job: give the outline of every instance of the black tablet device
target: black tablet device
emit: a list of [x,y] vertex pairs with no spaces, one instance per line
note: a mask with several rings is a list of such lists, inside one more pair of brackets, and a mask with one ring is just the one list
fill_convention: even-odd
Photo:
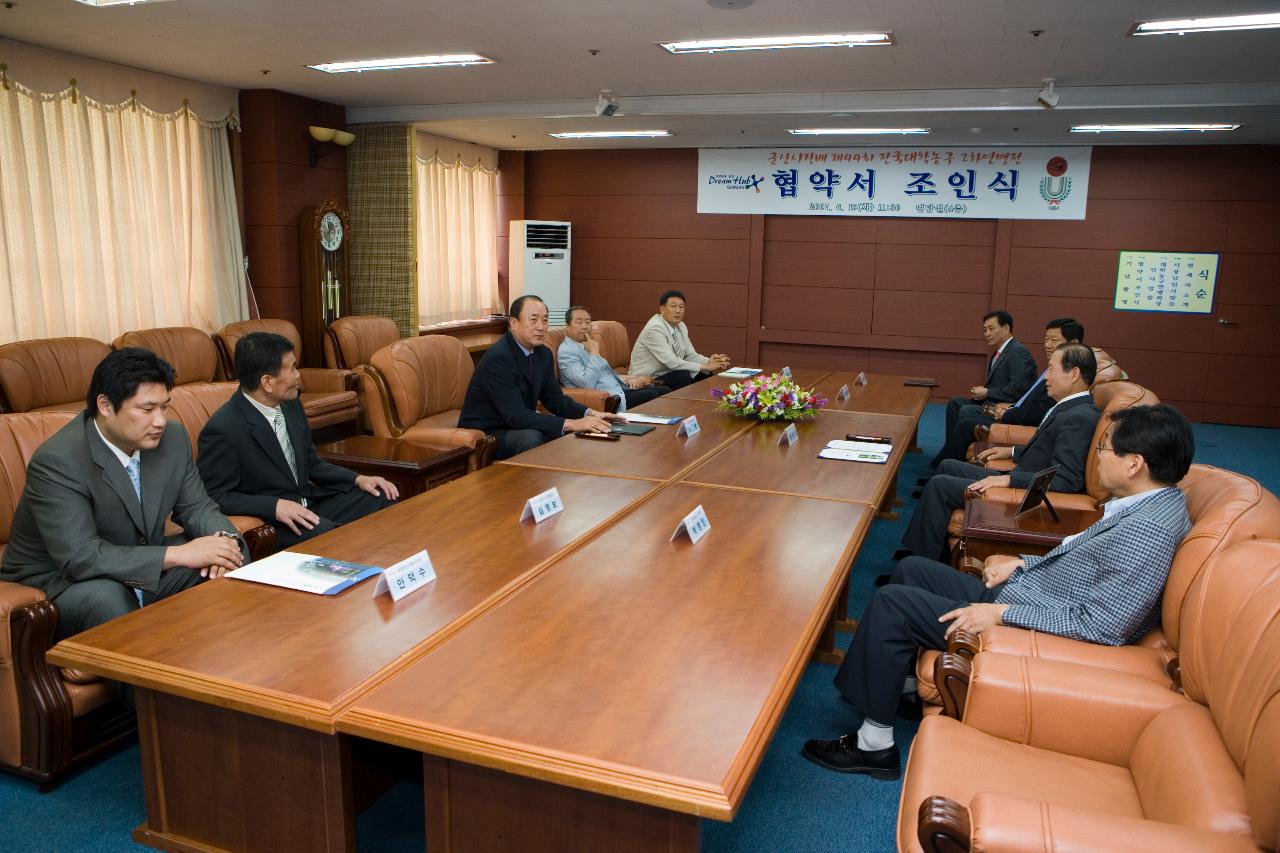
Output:
[[1014,518],[1019,518],[1043,503],[1056,523],[1061,520],[1049,501],[1047,496],[1047,492],[1055,477],[1059,466],[1053,466],[1035,473]]

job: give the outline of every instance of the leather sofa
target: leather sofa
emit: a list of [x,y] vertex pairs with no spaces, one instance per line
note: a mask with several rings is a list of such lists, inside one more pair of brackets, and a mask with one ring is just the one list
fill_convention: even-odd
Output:
[[1009,626],[998,626],[977,637],[965,635],[953,638],[945,656],[931,650],[922,651],[916,664],[920,695],[928,704],[942,704],[949,711],[961,704],[973,658],[989,652],[1083,664],[1142,677],[1168,688],[1176,684],[1179,662],[1179,626],[1187,592],[1212,557],[1239,542],[1280,535],[1280,500],[1251,478],[1228,470],[1194,464],[1179,486],[1185,495],[1192,528],[1177,549],[1161,601],[1161,625],[1133,645],[1116,647],[1098,645]]
[[[303,386],[299,398],[313,430],[328,426],[343,426],[354,432],[358,416],[359,403],[355,388],[355,378],[352,371],[343,369],[311,368],[299,366]],[[268,332],[282,335],[293,343],[295,353],[300,360],[302,351],[300,336],[291,322],[277,319],[257,319],[230,323],[215,335],[219,347],[226,377],[234,379],[234,355],[236,345],[242,337],[253,332]]]
[[[0,580],[0,769],[40,783],[42,791],[51,788],[66,771],[128,736],[135,730],[134,713],[118,700],[116,684],[77,672],[62,670],[47,663],[44,656],[53,643],[59,610],[39,589]],[[1,556],[10,535],[12,520],[26,483],[26,465],[40,444],[78,414],[64,411],[0,414],[0,552]]]
[[952,851],[981,850],[1273,851],[1280,848],[1280,541],[1242,541],[1211,559],[1192,585],[1180,618],[1183,646],[1182,693],[1139,676],[1059,661],[991,654],[979,656],[962,721],[939,716],[924,719],[911,748],[900,804],[897,842],[900,850]]
[[399,329],[393,321],[385,317],[369,315],[349,315],[333,321],[324,331],[323,349],[326,368],[352,370],[359,365],[368,363],[374,352],[400,339]]
[[[619,397],[597,389],[570,388],[562,386],[565,395],[587,407],[598,411],[617,412],[620,402]],[[544,344],[551,352],[557,381],[559,380],[558,350],[567,333],[564,327],[554,327],[548,329]]]
[[98,363],[111,351],[108,345],[95,339],[78,337],[63,337],[13,342],[0,347],[0,412],[69,411],[83,411],[92,374]]
[[469,470],[476,470],[492,464],[497,441],[479,430],[458,428],[458,421],[468,385],[473,373],[473,363],[465,346],[455,338],[442,335],[426,335],[399,340],[375,352],[368,363],[357,367],[358,387],[365,416],[374,435],[405,440],[426,445],[449,447],[470,446],[472,454],[468,464]]
[[167,327],[130,331],[116,338],[112,345],[117,350],[126,347],[139,347],[153,352],[172,366],[175,372],[175,386],[221,381],[225,378],[216,345],[208,334],[194,327]]

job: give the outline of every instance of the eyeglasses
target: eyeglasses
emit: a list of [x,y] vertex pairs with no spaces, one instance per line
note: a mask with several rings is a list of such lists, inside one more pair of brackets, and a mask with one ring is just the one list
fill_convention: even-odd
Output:
[[1107,446],[1104,439],[1095,446],[1096,453],[1101,454],[1105,452],[1115,452],[1113,447]]

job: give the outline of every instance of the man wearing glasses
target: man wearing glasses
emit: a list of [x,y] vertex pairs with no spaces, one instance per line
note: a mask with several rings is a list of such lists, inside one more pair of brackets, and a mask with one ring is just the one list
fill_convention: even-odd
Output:
[[875,591],[834,683],[845,699],[865,715],[858,732],[833,740],[809,740],[803,748],[804,757],[828,769],[896,780],[900,774],[900,758],[894,742],[892,725],[904,690],[919,648],[945,649],[949,635],[960,629],[976,635],[1003,623],[1102,645],[1131,644],[1159,622],[1159,603],[1175,552],[1190,527],[1185,498],[1177,483],[1187,474],[1194,454],[1194,436],[1185,418],[1169,405],[1135,406],[1112,414],[1113,426],[1099,445],[1099,481],[1113,497],[1104,506],[1104,517],[1043,556],[995,557],[988,559],[981,580],[924,557],[908,557],[896,566],[891,584]]

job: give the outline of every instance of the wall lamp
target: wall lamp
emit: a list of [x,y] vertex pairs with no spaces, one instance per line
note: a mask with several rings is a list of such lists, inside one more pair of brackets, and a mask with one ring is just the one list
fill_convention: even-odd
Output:
[[315,168],[322,153],[321,144],[331,142],[342,147],[350,146],[355,140],[355,134],[346,131],[309,125],[308,131],[312,140],[309,147],[308,160],[309,167]]

